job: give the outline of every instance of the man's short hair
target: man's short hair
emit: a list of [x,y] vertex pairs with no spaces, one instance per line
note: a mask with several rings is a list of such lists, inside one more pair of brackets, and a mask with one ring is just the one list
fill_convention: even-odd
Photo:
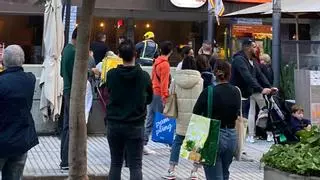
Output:
[[172,52],[173,48],[173,43],[170,41],[165,41],[160,44],[161,55],[165,55],[166,56],[170,54]]
[[298,111],[304,112],[304,108],[303,110],[302,106],[298,105],[293,105],[291,109],[292,113],[293,113],[300,112]]
[[123,60],[123,61],[127,62],[131,62],[133,59],[136,53],[134,44],[133,44],[131,40],[126,40],[120,44],[118,48],[119,54],[119,55]]
[[23,49],[18,45],[11,45],[4,49],[3,60],[3,64],[6,68],[13,67],[21,67],[25,61],[25,55]]
[[72,39],[75,40],[77,39],[77,28],[75,28],[72,34]]
[[244,40],[243,40],[242,44],[242,48],[250,47],[252,44],[252,43],[256,42],[255,41],[249,38]]
[[103,40],[103,39],[106,34],[102,32],[99,32],[96,37],[97,40],[99,41]]

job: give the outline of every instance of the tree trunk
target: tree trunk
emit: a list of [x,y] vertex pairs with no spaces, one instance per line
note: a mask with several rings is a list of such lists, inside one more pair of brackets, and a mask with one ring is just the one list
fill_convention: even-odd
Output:
[[87,77],[87,73],[89,53],[89,49],[90,33],[92,21],[92,16],[94,9],[95,4],[95,0],[83,0],[81,8],[80,23],[78,29],[78,34],[77,39],[75,60],[73,74],[73,75],[70,104],[70,121],[69,128],[70,132],[69,139],[69,169],[70,167],[69,176],[70,180],[88,180],[87,171],[87,129],[85,119],[85,100]]

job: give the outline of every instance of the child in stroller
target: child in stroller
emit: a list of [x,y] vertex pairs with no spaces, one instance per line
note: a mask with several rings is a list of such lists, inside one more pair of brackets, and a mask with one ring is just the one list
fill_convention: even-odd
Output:
[[297,105],[295,105],[291,108],[292,110],[292,115],[290,123],[292,128],[293,133],[296,134],[300,131],[303,130],[305,130],[310,131],[312,127],[311,122],[310,120],[304,119],[304,110],[301,106]]
[[275,144],[290,144],[299,141],[295,134],[292,130],[290,123],[291,119],[291,113],[290,109],[285,101],[278,96],[274,94],[264,96],[267,105],[268,111],[268,116],[265,120],[266,122],[265,129],[272,132]]

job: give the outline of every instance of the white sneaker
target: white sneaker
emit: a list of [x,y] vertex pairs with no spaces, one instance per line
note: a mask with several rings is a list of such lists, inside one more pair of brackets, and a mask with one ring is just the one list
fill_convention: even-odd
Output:
[[251,143],[255,143],[255,140],[253,136],[248,136],[247,141],[247,142]]
[[176,175],[175,171],[171,171],[169,170],[165,176],[162,176],[163,179],[171,180],[175,180],[176,179]]
[[190,180],[199,180],[199,177],[197,172],[193,172],[192,170],[190,177]]
[[144,145],[143,151],[144,155],[152,155],[156,154],[156,152],[145,146]]
[[267,142],[273,142],[274,140],[273,135],[268,135],[267,138]]

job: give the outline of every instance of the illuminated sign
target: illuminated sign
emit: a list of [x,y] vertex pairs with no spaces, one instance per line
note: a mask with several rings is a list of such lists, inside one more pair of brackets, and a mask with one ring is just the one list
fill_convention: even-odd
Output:
[[198,8],[202,6],[206,3],[207,0],[170,0],[172,4],[173,4],[178,7],[185,8]]
[[237,2],[240,3],[238,2],[243,3],[263,3],[272,2],[272,0],[225,0],[224,1],[233,2]]

